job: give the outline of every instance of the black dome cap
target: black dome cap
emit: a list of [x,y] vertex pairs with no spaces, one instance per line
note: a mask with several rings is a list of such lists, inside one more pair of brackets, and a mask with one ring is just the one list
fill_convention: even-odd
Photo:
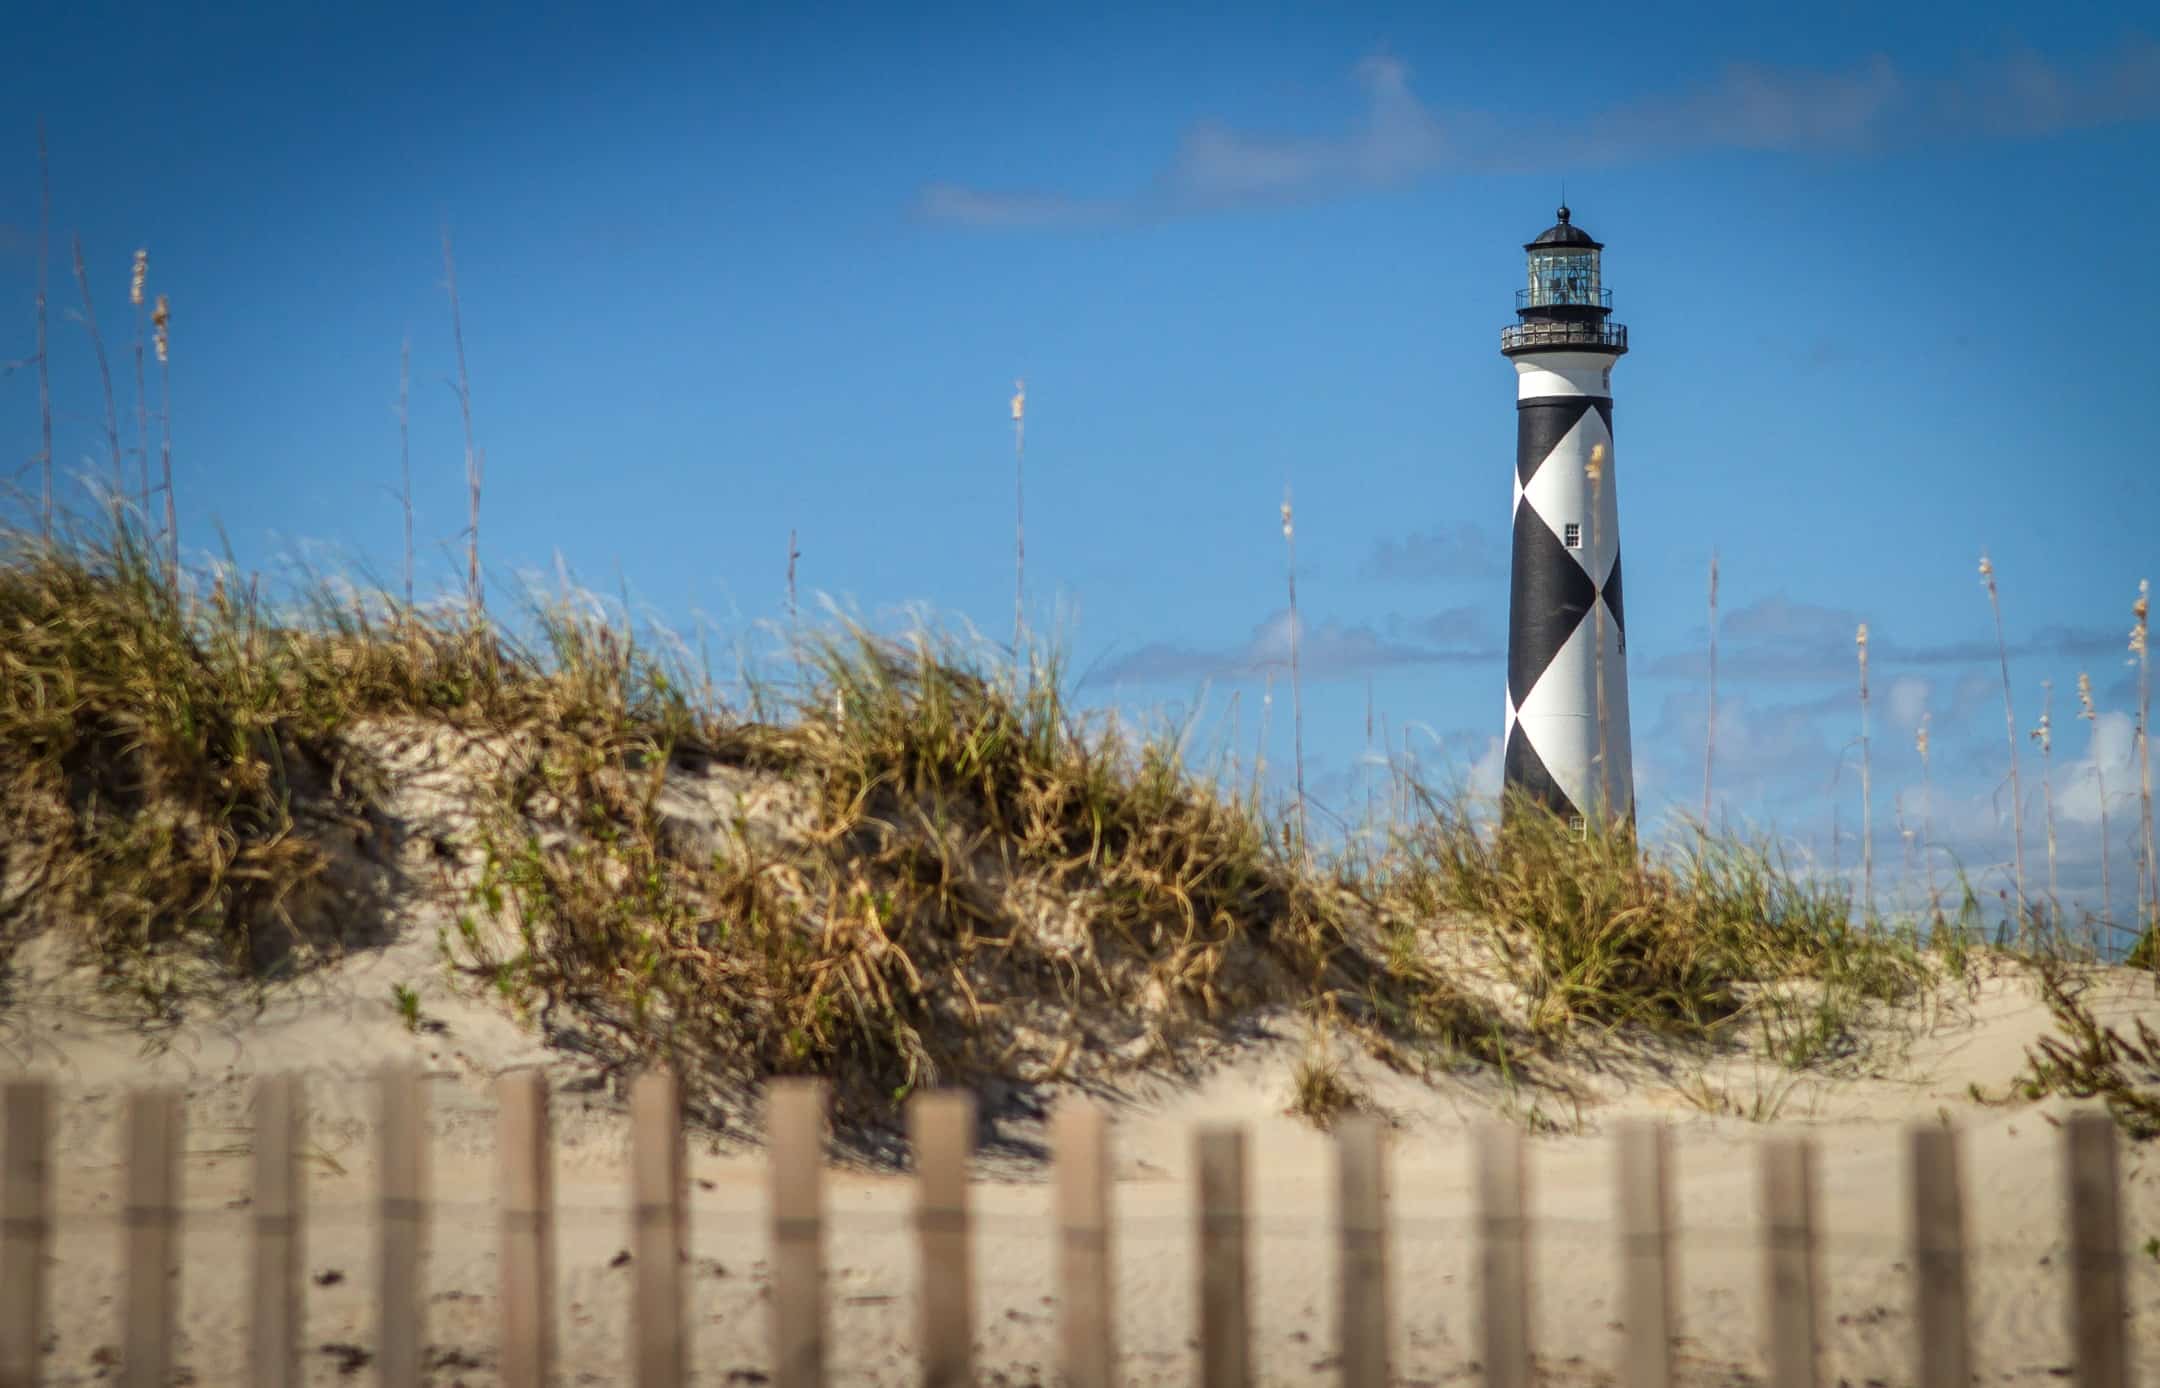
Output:
[[1557,211],[1558,222],[1529,243],[1525,243],[1524,250],[1560,247],[1580,247],[1595,250],[1603,250],[1602,244],[1580,228],[1571,224],[1569,208],[1563,204]]

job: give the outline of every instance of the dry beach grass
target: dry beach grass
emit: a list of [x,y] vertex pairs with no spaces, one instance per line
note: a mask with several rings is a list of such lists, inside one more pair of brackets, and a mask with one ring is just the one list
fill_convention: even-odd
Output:
[[[895,640],[849,624],[802,640],[798,683],[755,715],[719,706],[681,661],[567,598],[535,606],[536,648],[466,611],[440,617],[322,585],[274,607],[257,591],[178,597],[147,550],[123,528],[60,544],[14,535],[0,586],[7,682],[0,791],[16,833],[0,870],[11,907],[7,945],[52,930],[152,1019],[173,1022],[193,994],[294,976],[385,936],[422,896],[453,915],[440,942],[444,967],[520,1012],[573,1025],[621,1067],[662,1059],[708,1077],[716,1103],[775,1073],[831,1076],[848,1115],[871,1123],[914,1087],[945,1082],[1040,1085],[1122,1061],[1174,1068],[1200,1038],[1232,1041],[1258,1012],[1295,1014],[1412,1073],[1535,1060],[1599,1030],[1628,1026],[1710,1045],[1749,1035],[1765,1054],[1799,1067],[1855,1054],[1866,1013],[1914,997],[1961,960],[1965,934],[1854,924],[1844,889],[1789,869],[1770,847],[1707,834],[1671,853],[1618,831],[1578,842],[1553,817],[1525,809],[1497,836],[1468,802],[1411,785],[1381,847],[1325,856],[1218,773],[1196,770],[1180,729],[1145,736],[1071,708],[1053,659],[1016,673],[927,628]],[[463,769],[415,804],[410,772]]]

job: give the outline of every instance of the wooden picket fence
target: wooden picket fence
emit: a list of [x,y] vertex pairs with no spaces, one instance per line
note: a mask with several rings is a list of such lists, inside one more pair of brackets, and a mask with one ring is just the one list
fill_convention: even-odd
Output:
[[[554,1380],[556,1272],[548,1090],[539,1071],[523,1069],[498,1080],[500,1381],[507,1388],[541,1388]],[[772,1381],[786,1388],[823,1384],[827,1373],[822,1196],[827,1096],[815,1080],[775,1083],[769,1098]],[[678,1092],[668,1075],[653,1073],[633,1084],[631,1361],[639,1388],[686,1382],[688,1198]],[[917,1174],[917,1234],[924,1270],[918,1307],[923,1376],[937,1386],[974,1381],[968,1167],[977,1121],[967,1093],[920,1094],[908,1112]],[[177,1289],[164,1272],[178,1252],[182,1110],[177,1090],[141,1089],[126,1101],[122,1388],[167,1388]],[[1100,1108],[1073,1103],[1052,1117],[1059,1361],[1065,1383],[1101,1388],[1115,1379],[1108,1123]],[[260,1079],[254,1106],[250,1371],[254,1385],[277,1388],[300,1383],[304,1100],[297,1076]],[[2064,1124],[2070,1250],[2067,1321],[2076,1381],[2091,1388],[2128,1388],[2127,1295],[2115,1127],[2104,1113],[2079,1113]],[[38,1079],[14,1079],[0,1098],[0,1388],[38,1383],[52,1205],[50,1085]],[[422,1075],[395,1067],[381,1076],[378,1169],[379,1382],[416,1388],[422,1379],[423,1281],[429,1203]],[[1908,1135],[1917,1388],[1968,1388],[1973,1379],[1966,1299],[1966,1249],[1956,1133],[1926,1125]],[[1674,1309],[1666,1130],[1632,1123],[1616,1139],[1623,1351],[1620,1379],[1629,1388],[1665,1388],[1671,1382]],[[1255,1374],[1249,1313],[1248,1190],[1244,1133],[1210,1126],[1196,1134],[1199,1380],[1212,1388],[1249,1384]],[[1340,1382],[1364,1388],[1389,1382],[1391,1333],[1384,1130],[1371,1119],[1351,1118],[1336,1131]],[[1811,1145],[1802,1137],[1768,1136],[1760,1145],[1769,1388],[1819,1388],[1819,1280]],[[1482,1376],[1491,1388],[1527,1388],[1532,1377],[1523,1147],[1517,1130],[1494,1123],[1475,1135]]]

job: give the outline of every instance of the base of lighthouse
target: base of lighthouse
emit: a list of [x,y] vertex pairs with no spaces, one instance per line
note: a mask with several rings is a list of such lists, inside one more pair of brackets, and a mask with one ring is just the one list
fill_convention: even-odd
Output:
[[1518,450],[1514,503],[1504,785],[1572,822],[1632,822],[1634,811],[1625,631],[1609,381],[1613,355],[1594,351],[1542,351],[1514,356],[1518,377]]

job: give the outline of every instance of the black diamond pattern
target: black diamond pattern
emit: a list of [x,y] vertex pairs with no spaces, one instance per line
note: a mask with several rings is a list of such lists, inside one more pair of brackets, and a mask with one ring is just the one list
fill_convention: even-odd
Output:
[[1518,788],[1534,801],[1544,804],[1565,820],[1580,812],[1554,780],[1526,734],[1519,721],[1510,731],[1504,752],[1503,785]]
[[[1518,479],[1526,487],[1546,458],[1592,406],[1592,398],[1585,396],[1537,397],[1518,404]],[[1600,413],[1609,413],[1610,403],[1608,399]]]
[[1535,684],[1589,611],[1597,592],[1589,576],[1527,501],[1516,507],[1511,588],[1508,691],[1515,707],[1520,709]]
[[1621,556],[1616,546],[1611,568],[1602,590],[1604,601],[1618,631],[1625,632],[1625,623],[1622,596]]

